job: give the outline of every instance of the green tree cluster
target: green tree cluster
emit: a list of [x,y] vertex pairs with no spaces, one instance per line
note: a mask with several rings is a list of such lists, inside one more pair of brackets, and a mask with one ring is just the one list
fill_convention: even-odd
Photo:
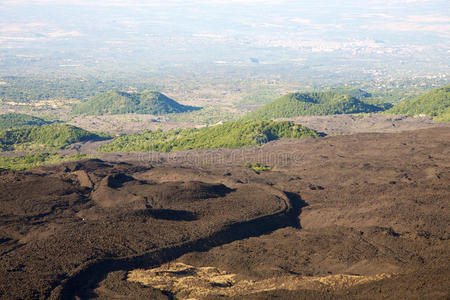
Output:
[[44,119],[29,115],[25,114],[13,113],[8,113],[0,115],[0,130],[10,129],[23,127],[30,126],[39,126],[50,123]]
[[245,118],[248,119],[267,119],[284,118],[300,116],[327,115],[351,113],[367,113],[381,111],[382,108],[361,101],[349,95],[332,92],[316,92],[312,93],[292,93],[285,95],[255,111],[248,114]]
[[302,125],[296,124],[292,122],[282,122],[260,121],[243,121],[229,122],[222,125],[219,125],[197,129],[183,129],[171,130],[166,132],[160,131],[145,131],[140,133],[124,135],[116,138],[110,143],[100,147],[98,151],[107,152],[130,152],[151,151],[166,152],[190,149],[236,148],[241,147],[261,144],[281,138],[294,138],[315,137],[319,136],[317,132]]
[[135,113],[142,114],[162,115],[166,114],[186,112],[201,109],[198,107],[187,106],[179,103],[158,92],[151,91],[135,92],[125,92],[114,90],[92,97],[86,102],[74,106],[72,110],[72,114],[77,115],[81,114],[92,115],[117,114]]
[[95,134],[80,128],[66,124],[50,124],[41,126],[17,128],[19,129],[4,130],[0,131],[0,151],[7,151],[20,150],[27,151],[35,151],[52,150],[65,148],[74,143],[99,138],[99,136]]
[[339,87],[332,88],[326,91],[329,92],[333,92],[341,94],[345,94],[358,99],[361,100],[372,97],[372,94],[361,89],[357,87],[351,86],[341,86]]
[[443,87],[432,90],[413,99],[400,103],[387,111],[387,113],[394,114],[416,115],[423,114],[438,120],[446,122],[450,122],[450,85],[448,85]]

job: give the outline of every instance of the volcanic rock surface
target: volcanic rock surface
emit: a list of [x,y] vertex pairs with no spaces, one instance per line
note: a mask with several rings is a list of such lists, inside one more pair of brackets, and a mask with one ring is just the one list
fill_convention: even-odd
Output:
[[[434,128],[398,133],[370,133],[301,140],[282,140],[257,148],[245,149],[238,157],[233,149],[218,150],[211,158],[222,158],[207,162],[197,159],[206,151],[191,151],[189,158],[181,161],[159,160],[138,161],[134,155],[115,157],[116,161],[89,160],[39,168],[22,172],[0,170],[0,297],[6,299],[77,299],[99,298],[148,299],[265,299],[340,298],[445,299],[449,297],[450,275],[450,159],[450,128]],[[243,162],[262,162],[272,167],[271,171],[257,172],[242,166]],[[179,288],[187,279],[198,284],[191,294]]]

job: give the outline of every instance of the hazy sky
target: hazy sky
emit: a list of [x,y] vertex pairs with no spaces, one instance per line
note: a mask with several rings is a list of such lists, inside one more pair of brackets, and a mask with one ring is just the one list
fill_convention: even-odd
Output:
[[[249,32],[271,31],[289,34],[315,34],[317,38],[329,39],[340,38],[387,38],[391,35],[407,35],[413,44],[415,35],[419,40],[429,36],[450,39],[450,0],[399,0],[381,1],[377,0],[359,1],[342,0],[338,1],[322,0],[309,1],[269,0],[198,0],[190,1],[168,0],[163,1],[111,0],[95,1],[86,0],[0,0],[0,36],[14,35],[18,37],[31,33],[40,33],[52,37],[77,36],[96,34],[103,29],[112,31],[118,22],[124,29],[139,30],[143,33],[155,33],[162,29],[181,35],[191,33],[234,34],[238,35]],[[149,24],[159,24],[153,31]],[[180,32],[172,30],[177,28]]]
[[303,53],[327,53],[339,51],[357,54],[386,55],[396,54],[404,57],[444,55],[450,53],[450,0],[395,0],[383,1],[377,0],[355,1],[343,0],[337,1],[325,0],[303,1],[281,0],[195,0],[191,1],[169,0],[160,1],[114,0],[93,1],[85,0],[0,0],[0,55],[5,51],[31,54],[35,48],[40,48],[43,54],[50,49],[82,55],[94,55],[94,49],[102,49],[111,54],[144,51],[153,51],[155,59],[163,59],[165,54],[173,54],[188,60],[200,57],[212,60],[232,60],[242,53],[276,60],[289,55],[302,57]]

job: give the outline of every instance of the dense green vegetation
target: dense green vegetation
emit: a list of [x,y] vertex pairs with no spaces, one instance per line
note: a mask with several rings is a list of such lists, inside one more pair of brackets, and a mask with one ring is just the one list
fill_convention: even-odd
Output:
[[74,143],[99,138],[99,136],[95,134],[74,126],[66,124],[50,124],[37,127],[26,127],[17,129],[5,130],[0,131],[0,151],[24,150],[29,151],[37,151],[61,149],[66,147]]
[[83,154],[78,154],[67,156],[55,153],[36,153],[34,154],[18,156],[4,157],[0,157],[0,169],[24,170],[44,165],[53,164],[66,161],[70,161],[83,159],[89,157]]
[[352,84],[370,92],[372,96],[370,100],[377,100],[395,104],[414,98],[432,89],[440,87],[448,84],[448,79],[444,78],[440,78],[440,76],[434,76],[436,77],[426,79],[422,77],[412,78],[394,78],[382,80],[366,81],[357,81]]
[[337,87],[327,90],[328,92],[332,92],[349,95],[350,96],[355,98],[367,104],[369,104],[380,108],[380,110],[386,110],[392,107],[394,105],[393,104],[385,101],[384,99],[380,98],[372,97],[374,96],[370,93],[365,91],[357,87],[347,86],[343,86],[341,87]]
[[397,114],[415,115],[424,114],[428,116],[432,117],[437,120],[446,122],[450,122],[450,85],[448,85],[443,87],[432,90],[426,93],[415,98],[401,103],[395,106],[388,111],[388,113]]
[[140,93],[134,92],[124,92],[113,90],[91,98],[87,102],[76,105],[71,112],[74,114],[101,115],[106,114],[120,114],[133,113],[158,115],[174,113],[178,113],[201,109],[197,107],[186,106],[179,103],[158,92],[148,91],[144,91]]
[[288,122],[254,121],[237,121],[199,129],[185,129],[173,130],[165,132],[159,131],[145,131],[141,133],[124,135],[114,139],[111,143],[101,146],[99,150],[105,152],[125,152],[152,151],[167,152],[188,149],[236,148],[239,147],[262,144],[280,138],[292,138],[315,137],[319,136],[315,131],[304,126]]
[[25,114],[13,113],[8,113],[0,115],[0,130],[10,129],[23,127],[28,126],[39,126],[50,123],[44,119],[29,115]]
[[443,113],[438,116],[434,117],[433,119],[440,122],[450,122],[450,110],[448,109],[443,112]]
[[316,93],[292,93],[285,95],[253,112],[247,115],[246,118],[251,119],[271,119],[287,117],[291,117],[313,115],[326,115],[350,113],[367,113],[381,111],[382,109],[376,106],[368,104],[348,95],[331,92],[320,92]]
[[372,97],[372,94],[361,89],[357,87],[349,86],[344,86],[340,87],[337,87],[327,90],[327,92],[333,92],[341,94],[345,94],[358,99],[361,100]]

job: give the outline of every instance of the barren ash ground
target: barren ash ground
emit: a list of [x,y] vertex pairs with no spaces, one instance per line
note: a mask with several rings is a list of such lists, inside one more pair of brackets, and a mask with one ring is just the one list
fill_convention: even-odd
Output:
[[[281,140],[258,147],[180,152],[176,155],[136,154],[108,154],[98,159],[67,163],[19,172],[0,170],[0,298],[5,299],[293,299],[448,299],[450,283],[449,201],[450,193],[450,127],[440,127],[390,133],[363,133],[302,140]],[[271,171],[258,173],[242,166],[246,162],[261,162],[272,167]]]

